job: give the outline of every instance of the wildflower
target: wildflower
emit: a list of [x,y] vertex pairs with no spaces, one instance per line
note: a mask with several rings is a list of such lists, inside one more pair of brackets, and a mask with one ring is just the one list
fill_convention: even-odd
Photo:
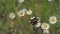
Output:
[[19,10],[18,12],[18,16],[21,17],[25,15],[25,10]]
[[17,2],[22,3],[24,2],[24,0],[20,0]]
[[16,18],[15,17],[15,14],[14,13],[10,13],[9,17],[12,19]]
[[26,12],[28,10],[24,8],[21,10]]
[[34,25],[36,27],[40,27],[41,23],[36,23],[38,24]]
[[36,17],[31,17],[31,19],[34,19]]
[[47,33],[45,34],[49,34],[49,30],[43,30],[44,34]]
[[50,24],[55,24],[57,22],[57,18],[55,16],[51,16],[49,20]]
[[48,0],[50,2],[53,0]]
[[31,15],[32,14],[32,10],[30,9],[27,11],[26,12],[27,15]]
[[43,23],[41,26],[42,29],[49,29],[50,25],[46,23]]

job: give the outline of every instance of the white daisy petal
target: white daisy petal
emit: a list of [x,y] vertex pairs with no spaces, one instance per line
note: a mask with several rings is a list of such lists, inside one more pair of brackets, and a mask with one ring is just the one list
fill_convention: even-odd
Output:
[[15,17],[15,14],[14,13],[10,13],[9,17],[12,19],[16,18]]
[[27,11],[26,12],[27,15],[31,15],[32,14],[32,10],[30,9]]
[[49,29],[50,25],[46,23],[43,23],[41,26],[42,29]]
[[34,19],[36,17],[31,17],[31,19]]
[[36,23],[38,24],[34,25],[36,27],[40,27],[41,23]]
[[24,2],[24,0],[20,0],[17,2],[22,3]]
[[51,16],[49,20],[50,24],[55,24],[57,22],[57,18],[55,16]]
[[53,0],[48,0],[50,2]]
[[21,10],[19,10],[18,15],[20,17],[24,16],[25,15],[25,11]]
[[43,33],[45,34],[49,34],[49,30],[43,30]]

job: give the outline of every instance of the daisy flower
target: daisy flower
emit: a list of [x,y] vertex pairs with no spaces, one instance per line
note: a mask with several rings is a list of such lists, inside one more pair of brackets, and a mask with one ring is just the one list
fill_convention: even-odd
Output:
[[41,25],[39,17],[31,17],[30,23],[35,27],[39,27]]
[[15,14],[14,13],[10,13],[9,17],[12,19],[16,18],[15,17]]
[[27,15],[31,15],[32,14],[32,10],[30,9],[27,11],[26,12]]
[[43,30],[43,33],[45,34],[49,34],[49,30]]
[[53,0],[48,0],[50,2]]
[[43,23],[41,26],[42,29],[49,29],[50,25],[46,23]]
[[50,24],[55,24],[57,22],[57,18],[55,16],[51,16],[49,20]]
[[24,16],[25,14],[25,10],[19,10],[18,15],[20,17]]
[[20,0],[17,2],[22,3],[24,2],[24,0]]

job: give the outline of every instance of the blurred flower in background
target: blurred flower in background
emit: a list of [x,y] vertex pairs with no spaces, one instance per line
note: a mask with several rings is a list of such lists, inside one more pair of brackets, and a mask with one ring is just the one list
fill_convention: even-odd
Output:
[[43,33],[46,34],[44,33],[49,34],[49,30],[43,30]]
[[33,26],[38,27],[42,24],[40,23],[37,23],[37,24]]
[[42,29],[49,29],[50,25],[47,23],[43,23],[41,26]]
[[14,13],[10,13],[9,17],[12,19],[16,18],[15,17],[15,14]]
[[24,8],[21,10],[26,12],[27,10],[28,9]]
[[50,24],[55,24],[57,22],[57,18],[55,16],[51,16],[49,20]]
[[50,2],[53,0],[48,0]]
[[31,19],[34,19],[36,17],[31,17]]
[[25,15],[25,10],[19,10],[18,12],[18,16],[21,17]]
[[31,15],[32,14],[32,10],[30,9],[26,11],[27,16],[28,15]]
[[22,3],[24,2],[24,0],[20,0],[17,2]]

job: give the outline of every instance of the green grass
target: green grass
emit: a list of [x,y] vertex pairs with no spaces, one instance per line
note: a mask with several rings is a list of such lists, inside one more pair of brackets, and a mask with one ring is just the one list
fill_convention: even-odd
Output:
[[[18,0],[0,0],[0,34],[10,34],[8,33],[13,34],[13,33],[22,34],[36,34],[36,32],[38,32],[38,34],[42,34],[42,33],[41,29],[37,29],[37,31],[36,31],[33,30],[32,27],[29,23],[30,17],[36,16],[37,18],[37,16],[40,17],[42,23],[45,22],[50,23],[48,21],[50,16],[56,16],[58,21],[57,22],[56,24],[52,25],[51,26],[49,30],[51,34],[59,34],[60,32],[60,0],[54,0],[51,2],[46,1],[48,0],[25,0],[24,3],[20,4],[21,5],[17,7],[18,3]],[[16,12],[20,9],[23,9],[21,8],[26,8],[27,9],[31,8],[33,12],[32,16],[31,14],[30,16],[26,15],[23,17],[21,17],[21,18],[17,16]],[[10,13],[13,12],[16,14],[16,18],[12,20],[10,19],[9,18],[9,13]],[[16,33],[15,31],[16,29]]]

